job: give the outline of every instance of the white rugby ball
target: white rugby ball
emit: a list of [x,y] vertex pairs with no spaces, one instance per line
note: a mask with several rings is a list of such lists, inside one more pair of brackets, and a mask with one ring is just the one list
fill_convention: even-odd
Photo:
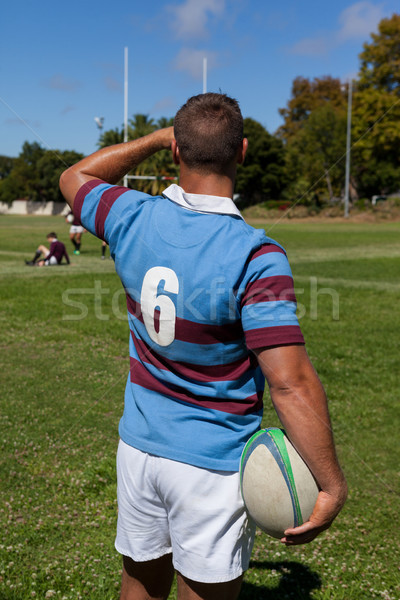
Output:
[[284,532],[287,528],[297,527],[309,519],[318,496],[318,487],[311,472],[306,464],[290,442],[283,430],[278,428],[267,428],[255,433],[247,443],[243,451],[240,464],[240,480],[243,499],[248,513],[259,527],[270,536],[280,539],[284,536]]
[[69,223],[73,223],[74,219],[74,215],[73,214],[69,214],[66,218],[68,222]]

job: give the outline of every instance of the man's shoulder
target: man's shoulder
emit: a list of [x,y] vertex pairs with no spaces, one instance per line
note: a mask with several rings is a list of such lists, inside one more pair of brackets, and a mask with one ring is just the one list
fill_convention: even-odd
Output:
[[[99,204],[109,206],[115,204],[117,200],[122,201],[122,206],[126,203],[136,204],[145,201],[149,201],[161,196],[153,196],[145,192],[119,185],[109,183],[99,179],[92,179],[81,186],[76,195],[75,201],[79,212],[82,205],[89,206],[93,204]],[[76,212],[74,211],[75,217]]]
[[248,254],[250,258],[257,254],[267,254],[270,252],[277,252],[286,254],[285,250],[281,244],[272,238],[266,235],[265,231],[262,229],[257,229],[243,221],[243,227],[246,234],[247,240]]

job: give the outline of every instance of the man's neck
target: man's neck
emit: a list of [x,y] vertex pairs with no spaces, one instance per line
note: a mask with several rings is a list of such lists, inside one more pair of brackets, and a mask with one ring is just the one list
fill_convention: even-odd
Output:
[[186,193],[207,195],[233,198],[234,188],[234,174],[227,175],[207,174],[206,175],[191,171],[184,168],[181,167],[179,184]]

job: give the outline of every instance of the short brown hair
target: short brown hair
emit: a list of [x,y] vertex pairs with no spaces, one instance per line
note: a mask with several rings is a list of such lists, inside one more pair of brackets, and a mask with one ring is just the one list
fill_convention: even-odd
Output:
[[243,118],[237,101],[225,94],[211,93],[206,93],[189,98],[176,114],[174,121],[174,134],[182,160],[188,167],[198,171],[218,173],[223,173],[228,165],[234,160],[243,139]]

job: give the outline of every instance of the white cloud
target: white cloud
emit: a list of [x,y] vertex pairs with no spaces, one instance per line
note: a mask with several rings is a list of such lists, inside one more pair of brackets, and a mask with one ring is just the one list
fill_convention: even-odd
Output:
[[207,57],[207,67],[212,68],[216,66],[217,62],[217,53],[202,50],[198,50],[187,48],[182,48],[174,61],[174,66],[176,69],[187,73],[195,79],[201,79],[203,71],[203,58]]
[[360,1],[343,10],[339,17],[339,21],[341,27],[337,34],[337,41],[346,41],[351,39],[366,38],[376,29],[379,22],[384,17],[383,4],[374,5],[371,1]]
[[33,128],[37,128],[41,127],[41,121],[32,121],[28,119],[18,118],[20,117],[16,117],[14,118],[9,118],[5,119],[4,123],[7,125],[14,126],[22,126],[30,128],[35,127]]
[[43,85],[51,89],[62,91],[75,91],[82,86],[79,81],[65,78],[62,74],[56,74],[48,79],[43,81]]
[[186,0],[182,4],[176,5],[170,5],[166,7],[172,18],[170,24],[172,30],[177,39],[185,39],[202,38],[206,37],[208,32],[207,28],[209,23],[210,18],[222,18],[225,7],[225,0]]
[[311,56],[325,54],[328,50],[330,44],[326,36],[319,36],[312,38],[305,38],[301,40],[295,44],[290,48],[290,53],[306,56]]
[[106,76],[104,79],[104,83],[107,90],[115,92],[122,92],[123,90],[122,82],[118,80],[112,76]]
[[65,115],[71,112],[76,110],[76,107],[71,105],[68,105],[62,109],[60,113],[61,115]]
[[320,33],[315,36],[303,39],[293,45],[290,49],[290,53],[307,56],[314,56],[324,54],[344,43],[348,41],[361,39],[367,41],[368,36],[377,29],[378,23],[384,16],[383,4],[374,4],[369,1],[360,1],[349,6],[341,12],[338,18],[339,27],[335,30],[331,32]]
[[112,62],[102,62],[97,64],[103,73],[102,81],[106,89],[112,92],[116,92],[120,93],[123,92],[123,72],[120,65],[118,65]]
[[160,100],[155,103],[149,112],[151,113],[149,114],[158,113],[164,111],[169,111],[175,107],[175,102],[173,98],[169,96],[167,97],[161,98]]

